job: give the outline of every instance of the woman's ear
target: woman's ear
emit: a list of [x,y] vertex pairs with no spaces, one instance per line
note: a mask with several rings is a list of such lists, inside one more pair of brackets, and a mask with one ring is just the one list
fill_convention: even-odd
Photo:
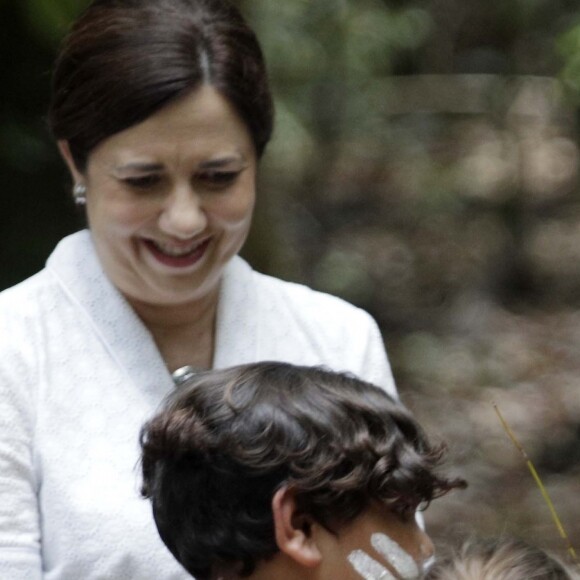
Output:
[[275,529],[276,542],[280,550],[299,564],[303,566],[311,568],[321,564],[322,554],[311,532],[313,522],[311,517],[297,512],[296,503],[293,491],[286,486],[276,492],[272,500],[272,507]]
[[71,174],[74,183],[81,183],[84,181],[81,172],[77,168],[72,155],[69,144],[67,140],[59,140],[57,144],[61,155],[65,162]]

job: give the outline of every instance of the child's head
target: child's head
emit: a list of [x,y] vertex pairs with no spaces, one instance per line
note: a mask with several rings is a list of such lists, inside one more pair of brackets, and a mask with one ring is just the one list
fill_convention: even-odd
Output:
[[518,539],[506,537],[472,540],[466,542],[457,552],[453,552],[444,557],[439,557],[436,564],[430,570],[425,580],[578,580],[580,576],[542,550]]
[[433,472],[442,457],[442,447],[432,447],[410,413],[381,389],[350,376],[316,368],[269,362],[198,374],[167,401],[163,411],[145,425],[142,432],[143,495],[151,499],[155,521],[163,541],[178,560],[198,580],[223,577],[344,579],[408,577],[414,571],[418,576],[422,563],[432,555],[432,543],[415,522],[415,509],[465,482],[445,478]]

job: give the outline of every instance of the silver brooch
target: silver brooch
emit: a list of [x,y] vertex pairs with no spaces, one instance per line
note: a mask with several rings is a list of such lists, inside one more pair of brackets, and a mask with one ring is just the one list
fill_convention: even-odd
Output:
[[179,387],[193,378],[193,377],[201,370],[189,365],[186,365],[175,370],[172,374],[172,378],[175,385]]

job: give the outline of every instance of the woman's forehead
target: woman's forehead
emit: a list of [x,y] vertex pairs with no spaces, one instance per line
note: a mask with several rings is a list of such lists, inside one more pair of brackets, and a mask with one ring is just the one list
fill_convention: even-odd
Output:
[[157,164],[163,165],[164,158],[186,157],[195,157],[197,161],[212,165],[209,169],[236,161],[248,161],[253,151],[253,142],[249,131],[234,109],[224,97],[212,87],[204,87],[168,105],[142,122],[110,137],[97,146],[90,157],[108,161],[107,165],[113,164],[116,168],[139,169],[145,168],[151,170]]

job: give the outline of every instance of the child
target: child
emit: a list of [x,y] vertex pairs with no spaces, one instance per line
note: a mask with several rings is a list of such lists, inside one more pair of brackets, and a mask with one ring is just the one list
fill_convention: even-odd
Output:
[[187,571],[199,580],[250,578],[254,580],[369,580],[418,577],[434,551],[431,541],[415,520],[415,511],[454,488],[466,486],[463,480],[443,477],[434,472],[442,456],[442,446],[432,446],[408,411],[381,389],[353,377],[314,367],[303,367],[267,361],[198,374],[168,400],[163,410],[144,426],[141,434],[143,481],[142,494],[152,501],[153,513],[162,540]]
[[580,580],[580,575],[568,569],[562,564],[542,550],[517,539],[505,537],[501,538],[473,540],[466,542],[457,553],[453,553],[443,558],[439,558],[436,564],[426,576],[424,580]]

